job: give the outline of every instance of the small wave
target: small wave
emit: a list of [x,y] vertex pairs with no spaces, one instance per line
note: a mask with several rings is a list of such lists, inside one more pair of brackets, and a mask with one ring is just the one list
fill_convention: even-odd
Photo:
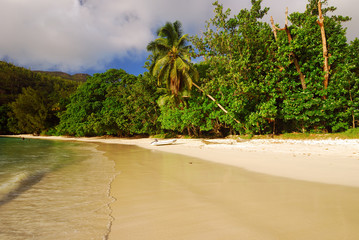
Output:
[[46,172],[38,172],[32,173],[25,171],[24,171],[17,174],[4,183],[3,182],[0,186],[0,206],[14,199],[29,189],[35,184],[37,183],[45,176]]

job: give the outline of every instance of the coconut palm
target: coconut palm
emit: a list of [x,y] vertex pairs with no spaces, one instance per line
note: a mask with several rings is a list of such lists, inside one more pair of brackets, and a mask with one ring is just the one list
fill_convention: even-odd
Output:
[[149,43],[147,47],[147,50],[152,52],[152,63],[150,67],[150,71],[155,77],[157,75],[158,85],[165,84],[167,88],[171,91],[171,94],[177,96],[182,93],[191,89],[193,81],[198,80],[198,73],[191,63],[190,53],[191,47],[187,45],[188,35],[182,35],[182,27],[180,22],[177,21],[173,23],[168,22],[158,30],[157,35],[160,37]]
[[[191,46],[187,45],[188,38],[187,34],[183,35],[182,26],[178,20],[173,23],[168,22],[157,31],[158,38],[147,45],[147,50],[152,52],[151,61],[149,68],[151,74],[157,77],[158,85],[165,84],[167,89],[170,90],[171,95],[176,99],[180,96],[186,96],[193,85],[201,91],[205,93],[199,86],[193,82],[199,79],[199,74],[191,62],[190,54]],[[228,111],[221,106],[213,97],[208,94],[206,94],[209,98],[217,104],[224,112],[228,114]],[[239,121],[230,115],[238,124]]]

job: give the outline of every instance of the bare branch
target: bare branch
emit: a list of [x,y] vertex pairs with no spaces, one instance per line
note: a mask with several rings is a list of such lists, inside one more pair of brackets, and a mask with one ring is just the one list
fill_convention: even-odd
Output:
[[[289,45],[292,41],[292,37],[290,31],[288,27],[288,8],[287,6],[285,13],[285,18],[286,16],[285,23],[285,27],[280,29],[275,26],[274,22],[273,17],[271,17],[271,21],[273,30],[275,34],[275,38],[277,41],[277,30],[282,31],[282,30],[286,31],[288,39]],[[298,59],[294,52],[291,52],[291,56],[293,56],[293,61],[295,65],[297,71],[300,77],[302,88],[304,90],[306,89],[305,76],[301,71]]]
[[323,69],[325,74],[324,77],[324,89],[327,89],[329,81],[329,68],[330,70],[329,62],[329,58],[328,54],[327,43],[324,25],[324,18],[322,12],[322,8],[321,1],[319,0],[318,2],[319,20],[316,22],[320,25],[322,41],[323,49],[324,64]]

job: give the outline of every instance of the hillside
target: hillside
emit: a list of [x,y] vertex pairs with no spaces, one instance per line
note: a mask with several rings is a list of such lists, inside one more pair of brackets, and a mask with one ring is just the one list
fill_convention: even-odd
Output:
[[69,96],[74,92],[80,84],[86,80],[87,75],[83,74],[77,74],[72,76],[65,73],[51,73],[37,72],[5,62],[0,61],[0,134],[6,134],[18,132],[39,133],[45,129],[49,129],[59,123],[58,114],[65,109]]
[[60,72],[31,71],[31,70],[13,65],[13,64],[2,61],[0,61],[0,106],[6,104],[15,100],[17,95],[21,93],[23,88],[31,87],[35,89],[41,82],[41,84],[59,81],[70,81],[78,83],[85,82],[87,77],[90,75],[86,74],[79,74],[71,75],[66,73]]
[[44,74],[56,77],[59,77],[64,79],[71,80],[79,82],[85,82],[87,78],[87,77],[91,76],[89,74],[79,73],[72,75],[71,75],[67,73],[56,71],[32,71],[36,73]]

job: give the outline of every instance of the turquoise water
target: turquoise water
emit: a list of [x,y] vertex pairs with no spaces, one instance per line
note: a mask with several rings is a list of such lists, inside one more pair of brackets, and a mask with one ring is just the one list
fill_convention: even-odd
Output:
[[109,195],[110,185],[114,175],[114,163],[110,160],[103,156],[103,152],[97,150],[98,144],[92,143],[66,142],[58,141],[12,138],[0,138],[0,239],[106,239],[111,221],[109,205],[113,200]]

